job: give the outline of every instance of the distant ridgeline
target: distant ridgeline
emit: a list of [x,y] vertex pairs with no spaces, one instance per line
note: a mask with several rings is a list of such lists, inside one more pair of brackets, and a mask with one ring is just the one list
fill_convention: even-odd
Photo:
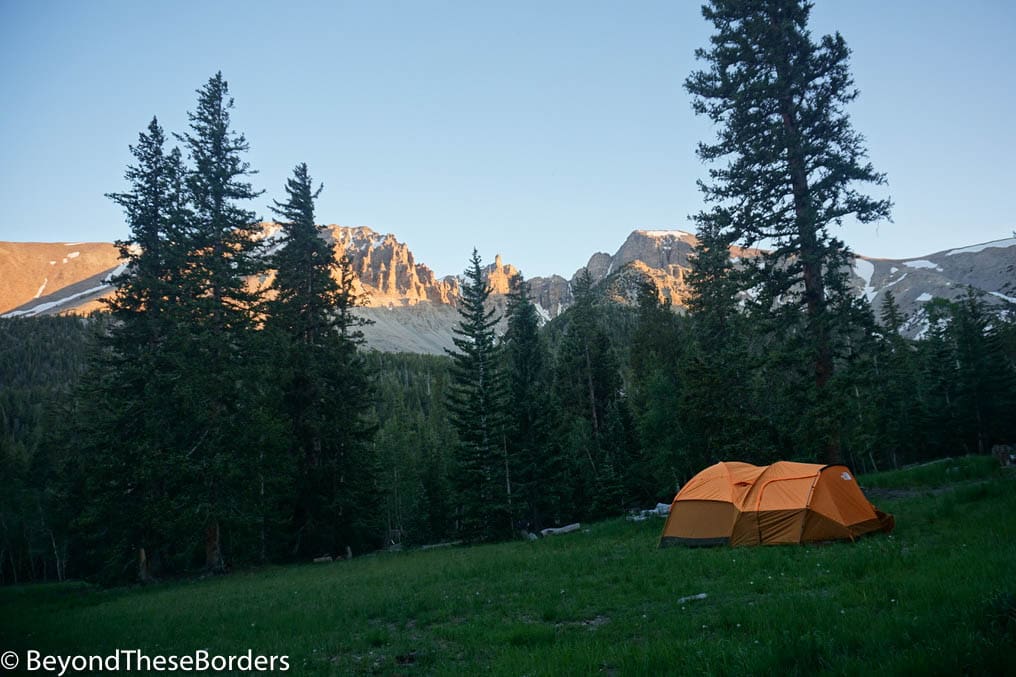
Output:
[[[377,233],[368,227],[320,226],[321,236],[332,245],[337,256],[349,255],[357,281],[357,290],[367,304],[360,312],[376,323],[365,331],[370,346],[382,351],[442,354],[451,344],[460,290],[457,276],[437,277],[427,265],[416,261],[412,251],[394,235]],[[929,326],[925,305],[934,298],[957,300],[972,289],[981,294],[985,304],[997,306],[1016,302],[1016,239],[1011,238],[936,253],[910,259],[855,258],[850,277],[852,288],[879,312],[889,291],[906,319],[902,333],[911,338],[923,335]],[[121,271],[116,248],[110,243],[28,243],[0,242],[0,278],[6,281],[0,292],[0,314],[9,317],[86,313],[103,308],[100,300],[112,293],[111,277]],[[660,298],[682,308],[690,292],[685,278],[691,266],[689,258],[697,242],[694,235],[678,230],[635,230],[614,254],[593,253],[585,267],[595,284],[609,280],[612,301],[633,303],[639,286],[648,279],[655,286]],[[575,301],[571,290],[579,270],[567,279],[558,275],[527,279],[538,312],[545,321],[557,317]],[[518,270],[497,257],[485,270],[496,303],[503,309],[509,280]],[[731,247],[731,257],[735,264],[757,255],[757,251]],[[280,232],[278,224],[265,223],[262,230],[269,245]]]

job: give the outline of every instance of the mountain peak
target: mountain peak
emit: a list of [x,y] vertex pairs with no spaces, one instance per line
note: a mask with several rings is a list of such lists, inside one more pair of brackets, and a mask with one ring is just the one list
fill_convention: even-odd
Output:
[[679,229],[635,229],[629,237],[634,236],[642,236],[657,239],[676,239],[693,241],[697,241],[695,234]]

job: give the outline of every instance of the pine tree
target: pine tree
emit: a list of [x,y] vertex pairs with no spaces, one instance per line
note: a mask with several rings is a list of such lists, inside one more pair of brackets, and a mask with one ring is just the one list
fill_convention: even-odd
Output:
[[520,272],[511,278],[506,312],[507,328],[504,337],[505,373],[507,384],[507,428],[509,463],[515,508],[514,513],[528,523],[530,529],[541,529],[546,521],[560,511],[557,487],[563,482],[564,465],[550,438],[549,357],[539,334],[539,318],[535,305],[529,295],[528,285]]
[[903,314],[899,307],[892,290],[887,290],[884,294],[880,314],[881,324],[885,331],[886,340],[890,342],[898,342],[902,337],[902,332],[907,318]]
[[[186,244],[181,239],[188,217],[187,196],[184,184],[185,170],[179,148],[174,148],[167,154],[164,149],[166,136],[154,116],[148,127],[148,133],[139,134],[139,144],[130,148],[138,164],[128,167],[125,176],[132,190],[127,193],[111,193],[106,196],[124,208],[132,236],[116,243],[121,259],[125,262],[124,271],[110,280],[117,286],[116,294],[106,305],[117,319],[130,325],[121,329],[145,329],[151,335],[131,337],[124,345],[150,343],[166,330],[155,325],[163,319],[163,313],[178,301],[176,288],[186,254]],[[147,320],[143,327],[134,327],[132,322],[140,314]]]
[[1016,407],[1016,375],[1005,355],[999,332],[1000,318],[996,318],[979,294],[971,288],[963,298],[951,304],[947,333],[952,349],[955,368],[956,398],[953,403],[961,419],[965,447],[972,452],[982,454],[990,453],[992,446],[1008,438],[1016,429],[1012,422],[1012,414]]
[[206,569],[219,572],[225,568],[222,532],[227,524],[238,530],[233,542],[246,544],[240,534],[258,532],[262,519],[258,486],[251,486],[250,476],[257,476],[265,445],[277,439],[270,413],[263,362],[250,358],[258,355],[256,325],[260,294],[248,284],[248,278],[264,271],[266,262],[258,256],[260,228],[256,215],[243,205],[260,195],[246,179],[254,173],[242,156],[249,148],[244,136],[231,128],[230,117],[233,101],[221,73],[217,73],[198,92],[197,110],[189,114],[190,132],[179,136],[189,153],[191,164],[186,180],[192,212],[185,231],[189,257],[179,290],[185,299],[186,323],[178,347],[180,382],[176,388],[189,429],[181,432],[180,443],[187,451],[193,473],[190,497],[204,527]]
[[591,278],[587,270],[582,270],[573,282],[574,303],[564,315],[567,323],[555,355],[554,376],[554,392],[560,412],[560,436],[575,478],[572,499],[574,506],[588,506],[591,515],[600,516],[620,513],[626,501],[623,475],[630,464],[630,433],[633,427],[623,397],[619,362],[603,324]]
[[90,546],[104,578],[120,578],[125,562],[136,557],[138,578],[143,582],[153,580],[163,568],[172,570],[178,563],[179,537],[175,498],[181,459],[166,433],[178,422],[169,417],[165,399],[173,357],[169,348],[181,304],[175,287],[182,274],[187,251],[180,234],[188,216],[182,159],[179,150],[165,151],[165,135],[154,118],[131,151],[136,161],[124,173],[130,190],[107,195],[123,208],[132,235],[116,244],[124,261],[123,272],[111,278],[117,290],[107,304],[112,318],[98,325],[104,329],[87,378],[83,379],[77,402],[76,430],[82,449],[80,468],[89,507],[77,517],[79,529],[104,536]]
[[198,92],[197,110],[188,114],[191,132],[178,136],[188,150],[192,166],[186,180],[193,212],[188,230],[193,275],[187,281],[194,298],[204,302],[199,306],[210,318],[213,332],[222,332],[232,327],[245,328],[250,322],[259,297],[247,285],[247,277],[263,272],[266,263],[257,255],[261,229],[255,212],[243,207],[244,202],[257,198],[264,191],[255,191],[246,178],[255,174],[243,157],[250,147],[244,136],[230,128],[230,112],[234,104],[229,94],[228,85],[219,71]]
[[498,319],[495,309],[487,307],[491,290],[484,278],[479,253],[474,249],[462,286],[459,314],[461,318],[454,332],[455,351],[446,351],[453,359],[452,380],[448,394],[448,410],[460,440],[453,482],[459,506],[459,531],[466,540],[488,540],[509,536],[513,527],[508,502],[511,478],[506,471],[504,427],[504,381],[500,366],[500,348],[496,341],[495,329]]
[[314,203],[324,186],[314,189],[306,164],[300,163],[294,170],[293,177],[287,179],[285,189],[288,199],[283,203],[275,201],[272,210],[280,220],[282,236],[279,242],[280,247],[273,257],[271,263],[276,272],[271,288],[276,295],[269,305],[273,327],[283,330],[292,340],[307,346],[317,346],[335,326],[329,312],[336,302],[338,287],[333,276],[335,265],[334,253],[322,237],[314,221]]
[[[683,465],[685,479],[689,470],[727,458],[737,458],[758,463],[769,463],[772,431],[762,400],[772,397],[780,370],[766,369],[760,354],[759,319],[748,315],[745,307],[746,295],[742,291],[748,263],[734,266],[730,254],[730,212],[721,208],[697,215],[698,243],[690,258],[691,270],[687,277],[690,293],[688,301],[692,335],[679,366],[679,378],[682,384],[680,411],[687,435],[686,444],[693,466]],[[771,344],[765,347],[772,352],[775,347]]]
[[687,303],[688,312],[695,318],[696,330],[705,343],[722,340],[730,334],[731,324],[736,323],[740,314],[739,295],[742,286],[730,255],[730,234],[731,218],[728,210],[717,208],[710,212],[702,212],[696,216],[698,243],[689,258],[690,268],[687,278],[690,293]]
[[631,370],[631,401],[642,448],[646,456],[644,466],[637,468],[641,486],[648,492],[643,503],[672,499],[677,487],[703,466],[698,452],[703,448],[690,440],[687,420],[679,414],[685,388],[681,366],[687,358],[691,339],[685,318],[675,313],[669,301],[661,301],[655,284],[647,279],[639,295],[638,320],[629,351],[629,362]]
[[449,476],[457,441],[444,405],[452,361],[444,356],[385,353],[372,351],[367,358],[371,373],[376,377],[375,412],[380,425],[375,443],[381,466],[378,494],[383,495],[384,513],[391,543],[417,544],[432,543],[453,536],[454,498]]
[[[698,155],[703,160],[724,163],[710,170],[711,183],[701,185],[707,201],[714,204],[713,214],[728,241],[746,246],[772,245],[772,252],[748,262],[750,274],[743,288],[754,288],[767,306],[801,306],[817,402],[830,399],[827,389],[835,371],[836,331],[843,323],[838,313],[850,303],[845,271],[851,256],[843,243],[829,234],[829,227],[849,217],[863,224],[890,216],[890,201],[869,198],[857,190],[859,183],[884,184],[885,178],[866,161],[862,137],[852,129],[844,108],[858,96],[848,69],[849,50],[839,33],[814,42],[807,28],[811,5],[801,0],[765,0],[751,4],[732,0],[713,0],[703,8],[703,16],[716,26],[710,49],[697,49],[696,56],[708,62],[708,68],[691,74],[684,85],[695,98],[694,109],[719,125],[716,142],[699,144]],[[839,461],[838,430],[824,415],[825,461]]]
[[[569,374],[558,383],[571,385],[571,391],[567,396],[589,421],[594,438],[600,435],[609,401],[620,387],[617,365],[608,338],[599,323],[599,312],[595,305],[595,294],[591,277],[587,269],[582,269],[573,283],[574,304],[569,310],[569,322],[566,335],[559,350],[558,369],[564,368]],[[595,460],[590,463],[595,468]]]
[[891,290],[886,290],[880,312],[882,328],[880,344],[871,351],[875,363],[869,387],[873,396],[868,398],[877,403],[875,427],[879,434],[878,447],[888,453],[886,459],[894,467],[916,459],[912,451],[921,438],[913,430],[921,417],[917,407],[918,377],[913,344],[901,334],[907,318],[902,314]]
[[375,504],[374,465],[368,444],[374,432],[368,416],[372,395],[365,368],[357,352],[356,326],[362,323],[352,314],[357,302],[348,261],[341,267],[314,222],[314,202],[322,188],[314,189],[306,164],[299,164],[285,186],[288,199],[273,206],[282,228],[281,247],[271,260],[277,272],[271,288],[275,296],[267,305],[267,329],[279,337],[282,352],[280,363],[284,417],[289,428],[290,452],[295,461],[297,482],[292,497],[294,508],[295,551],[303,555],[340,554],[366,544],[370,538],[364,532]]

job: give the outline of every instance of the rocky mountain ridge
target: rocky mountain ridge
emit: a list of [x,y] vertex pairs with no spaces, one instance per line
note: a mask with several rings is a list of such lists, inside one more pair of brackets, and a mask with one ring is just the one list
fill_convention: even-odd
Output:
[[[348,256],[358,279],[358,290],[367,305],[359,312],[376,323],[366,330],[369,345],[380,350],[437,353],[451,346],[451,330],[458,318],[456,308],[460,292],[459,280],[453,276],[439,277],[426,265],[416,261],[411,249],[392,234],[383,234],[366,227],[320,226],[322,237],[332,244],[337,256]],[[853,287],[878,310],[887,290],[892,289],[903,311],[913,318],[909,334],[921,334],[921,305],[934,297],[957,298],[969,287],[982,290],[991,303],[1016,303],[1016,237],[905,259],[888,259],[856,256],[852,271]],[[0,314],[6,317],[87,312],[102,306],[99,300],[113,291],[108,279],[119,267],[116,247],[109,243],[5,243],[0,243]],[[615,253],[597,252],[569,278],[557,275],[529,279],[531,293],[545,321],[558,316],[573,302],[571,283],[584,268],[595,283],[622,275],[652,279],[661,295],[680,308],[689,294],[685,276],[690,268],[689,256],[697,243],[694,234],[676,230],[633,230]],[[502,307],[515,268],[497,256],[484,270],[497,304]],[[269,252],[278,247],[279,225],[264,224],[265,243]],[[731,249],[733,259],[755,256],[758,250]]]

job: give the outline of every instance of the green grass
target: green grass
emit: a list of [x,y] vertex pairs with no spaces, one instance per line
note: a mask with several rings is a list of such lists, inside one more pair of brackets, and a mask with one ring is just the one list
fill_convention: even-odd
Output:
[[941,459],[899,470],[859,476],[858,481],[864,488],[871,487],[892,489],[905,488],[933,488],[950,486],[963,481],[984,480],[999,476],[1002,470],[997,460],[991,456],[969,456]]
[[[529,542],[387,554],[336,563],[272,568],[199,581],[169,583],[142,589],[100,590],[80,583],[0,589],[0,650],[32,648],[56,654],[103,653],[118,648],[139,648],[150,654],[186,654],[202,648],[223,655],[247,652],[289,655],[294,674],[616,675],[707,674],[1003,674],[1016,654],[1016,490],[1016,479],[996,475],[983,483],[878,502],[880,508],[896,513],[897,533],[842,544],[747,548],[655,549],[662,521],[631,523],[619,520],[595,524],[580,532]],[[680,598],[701,593],[708,598],[679,603]]]

